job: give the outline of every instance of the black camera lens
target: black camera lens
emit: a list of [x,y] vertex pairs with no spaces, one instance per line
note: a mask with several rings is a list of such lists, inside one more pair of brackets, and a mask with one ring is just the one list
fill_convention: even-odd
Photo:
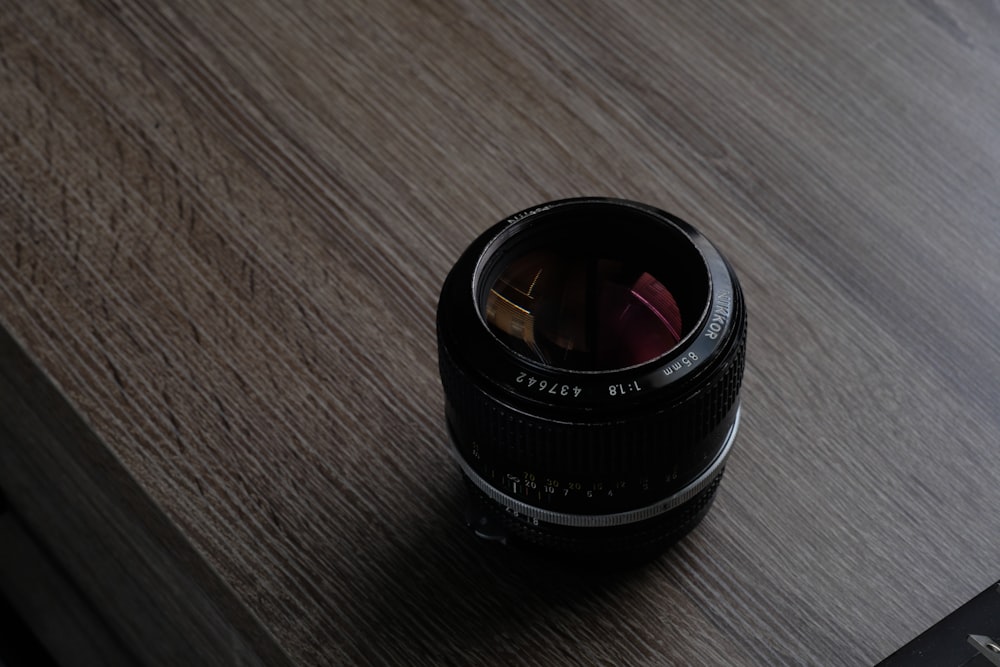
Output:
[[472,243],[453,268],[443,286],[437,316],[439,359],[450,437],[474,502],[473,525],[481,535],[586,560],[643,559],[660,552],[699,523],[714,498],[739,422],[739,391],[744,365],[746,318],[740,286],[728,263],[702,235],[675,216],[635,202],[602,198],[582,198],[552,202],[518,213],[494,226]]

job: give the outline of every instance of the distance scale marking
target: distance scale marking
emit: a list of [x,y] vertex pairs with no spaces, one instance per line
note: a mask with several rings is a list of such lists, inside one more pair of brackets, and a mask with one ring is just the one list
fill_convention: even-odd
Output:
[[[574,501],[579,498],[590,499],[604,497],[614,497],[615,493],[629,488],[628,480],[604,481],[590,481],[586,483],[579,481],[564,481],[556,478],[546,477],[539,478],[535,473],[525,472],[520,475],[506,472],[500,479],[500,487],[512,494],[529,497],[533,494],[540,502],[545,497],[550,500],[554,497],[569,497],[572,493]],[[644,477],[635,486],[644,490],[648,490],[649,479]],[[498,476],[496,471],[491,469],[485,476],[480,475],[485,481],[492,477],[495,481]]]

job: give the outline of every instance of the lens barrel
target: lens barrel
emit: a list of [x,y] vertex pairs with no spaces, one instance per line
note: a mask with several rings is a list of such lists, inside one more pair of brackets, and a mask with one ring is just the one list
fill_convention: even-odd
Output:
[[746,334],[746,316],[741,288],[729,264],[709,241],[688,224],[661,210],[631,201],[602,198],[579,198],[552,202],[517,213],[492,227],[471,244],[449,274],[442,289],[437,315],[439,360],[450,439],[474,502],[471,523],[480,535],[586,561],[643,558],[657,554],[696,526],[713,502],[738,426]]

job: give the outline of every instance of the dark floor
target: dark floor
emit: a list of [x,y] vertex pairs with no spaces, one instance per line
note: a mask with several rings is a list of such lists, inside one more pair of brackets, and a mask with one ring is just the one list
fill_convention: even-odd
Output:
[[[53,660],[44,647],[14,608],[0,588],[0,667],[57,667],[57,663]],[[0,518],[10,511],[2,492],[0,492]],[[0,549],[11,546],[4,541],[0,540]]]
[[0,667],[58,667],[56,663],[13,608],[8,600],[0,593]]
[[0,489],[0,667],[131,667],[138,663],[113,632],[106,619],[73,580],[71,575],[42,541],[4,500],[4,494]]

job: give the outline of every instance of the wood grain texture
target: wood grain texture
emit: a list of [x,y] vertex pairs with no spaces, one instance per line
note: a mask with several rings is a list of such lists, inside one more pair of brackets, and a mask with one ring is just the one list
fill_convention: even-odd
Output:
[[[0,488],[100,607],[130,650],[150,664],[410,663],[493,664],[871,664],[997,579],[1000,556],[1000,485],[992,465],[1000,440],[1000,113],[1000,6],[994,0],[891,3],[402,3],[361,1],[75,3],[43,0],[8,5],[0,15],[0,323]],[[588,577],[484,549],[465,534],[459,476],[446,450],[433,327],[437,290],[468,241],[504,215],[546,200],[582,194],[620,195],[657,205],[690,220],[726,252],[742,280],[751,316],[743,427],[716,505],[701,528],[646,569]]]

